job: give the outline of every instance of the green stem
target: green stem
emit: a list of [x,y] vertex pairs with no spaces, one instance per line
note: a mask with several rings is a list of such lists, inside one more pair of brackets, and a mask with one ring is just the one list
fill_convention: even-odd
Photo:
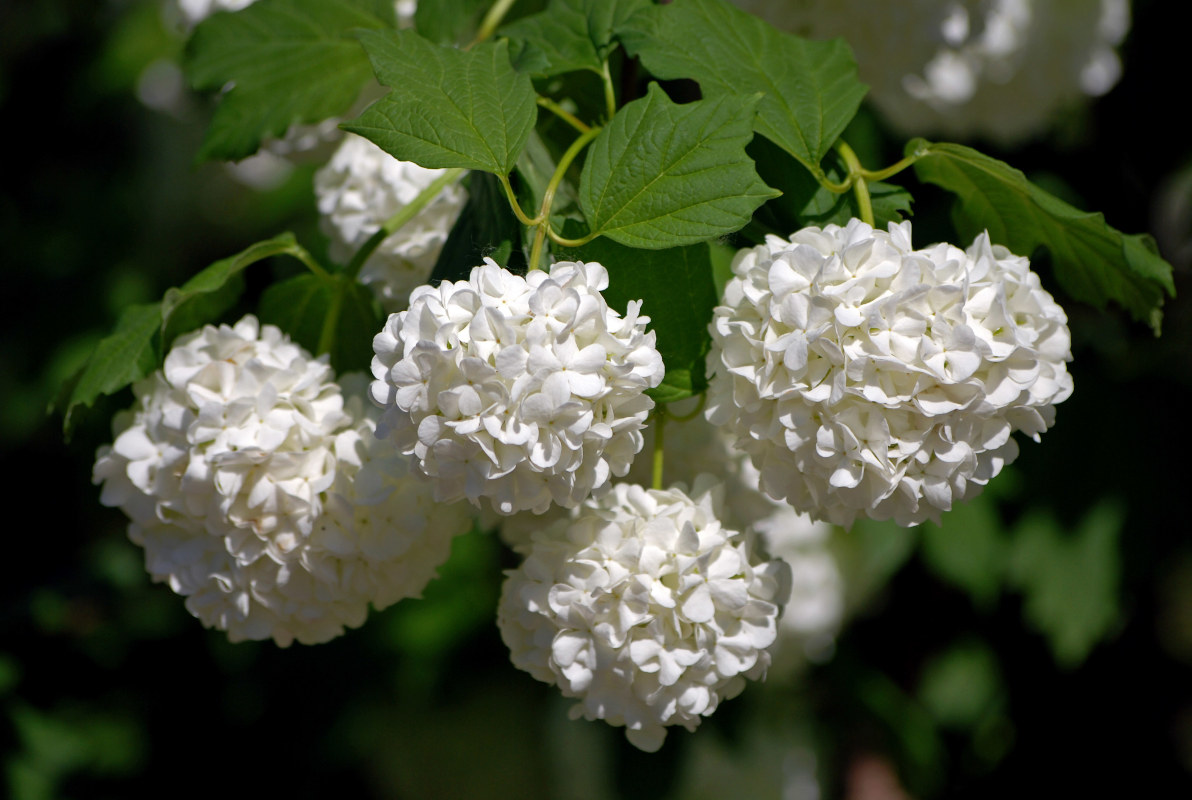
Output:
[[599,232],[594,232],[578,239],[570,239],[563,237],[551,228],[547,230],[547,235],[554,243],[563,247],[574,248],[580,247],[590,242],[599,236]]
[[469,49],[491,37],[516,0],[496,0],[485,16],[474,39],[465,49]]
[[511,207],[515,215],[522,224],[528,227],[536,226],[541,222],[540,218],[531,218],[524,212],[519,203],[513,190],[507,175],[496,175],[503,187]]
[[305,248],[296,244],[281,251],[295,258],[305,265],[312,273],[322,278],[327,278],[329,274],[310,254]]
[[601,131],[600,127],[596,126],[588,129],[575,140],[561,158],[544,192],[541,207],[536,221],[528,224],[535,224],[539,226],[532,248],[530,262],[528,266],[529,270],[537,269],[542,247],[542,237],[549,234],[553,241],[560,241],[550,226],[549,217],[555,194],[564,177],[567,170],[578,155]]
[[447,170],[419,193],[417,197],[386,221],[356,252],[343,271],[351,280],[355,279],[363,265],[385,238],[391,235],[412,219],[431,202],[448,186],[457,181],[467,170],[460,168],[453,168]]
[[557,103],[551,99],[539,96],[537,99],[537,104],[550,111],[561,118],[578,131],[582,133],[587,132],[591,127],[580,120]]
[[608,120],[611,120],[616,111],[616,103],[615,92],[610,71],[609,63],[606,57],[603,61],[601,74],[604,90]]
[[664,450],[664,436],[667,413],[664,405],[657,405],[654,411],[655,424],[653,453],[652,454],[652,488],[656,490],[663,490]]
[[835,145],[837,150],[844,159],[847,166],[850,178],[853,182],[853,189],[857,200],[860,219],[873,227],[875,223],[871,200],[866,179],[863,175],[864,171],[856,154],[848,144],[841,139]]
[[861,176],[870,181],[882,181],[898,173],[914,164],[920,156],[916,154],[904,158],[892,165],[881,170],[873,171],[862,169],[860,172]]

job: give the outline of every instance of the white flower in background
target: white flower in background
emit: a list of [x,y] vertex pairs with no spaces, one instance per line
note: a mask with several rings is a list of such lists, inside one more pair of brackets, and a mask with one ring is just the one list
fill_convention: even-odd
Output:
[[[347,134],[328,164],[316,173],[314,184],[321,229],[331,238],[331,257],[343,263],[390,218],[410,203],[444,172],[397,160],[363,137]],[[467,191],[458,185],[448,187],[399,230],[384,240],[362,267],[358,279],[373,288],[386,310],[391,313],[406,308],[411,290],[427,282],[448,235],[467,199]]]
[[415,288],[407,311],[391,315],[374,342],[372,399],[386,410],[378,426],[379,436],[393,436],[400,451],[414,454],[424,472],[434,480],[439,501],[488,498],[496,512],[545,511],[552,503],[572,508],[614,476],[623,476],[642,445],[641,430],[654,402],[643,392],[661,383],[663,364],[638,302],[630,302],[625,318],[608,307],[600,292],[608,286],[607,272],[600,263],[562,262],[520,278],[487,259],[484,266],[473,268],[469,280]]
[[[192,27],[217,11],[237,11],[250,5],[256,0],[177,0],[177,5],[188,25]],[[417,6],[417,0],[396,0],[395,5],[396,16],[400,27],[408,27],[412,25]]]
[[1018,454],[1013,431],[1037,437],[1054,422],[1054,405],[1071,394],[1070,339],[1064,312],[1044,289],[1027,261],[979,235],[967,252],[945,243],[914,251],[910,223],[890,224],[888,234],[855,219],[845,227],[806,228],[786,240],[770,236],[765,244],[737,254],[722,306],[716,307],[708,365],[712,375],[707,412],[710,422],[730,428],[759,471],[762,490],[817,518],[848,527],[858,515],[910,525],[937,518],[955,502],[972,496]]
[[777,633],[778,601],[788,590],[789,568],[781,560],[753,564],[744,535],[722,527],[716,515],[721,487],[715,477],[698,480],[689,496],[680,486],[662,492],[624,483],[586,502],[577,515],[537,534],[528,557],[519,568],[508,572],[498,610],[498,623],[514,664],[540,680],[558,685],[564,695],[581,699],[571,715],[625,727],[629,742],[646,751],[659,749],[671,724],[692,730],[723,701],[742,691],[746,680],[763,678]]
[[941,135],[953,138],[982,137],[1010,143],[1035,135],[1052,123],[1057,113],[1089,96],[1103,95],[1117,83],[1122,69],[1116,50],[1130,28],[1130,0],[916,0],[895,3],[884,0],[733,0],[739,6],[766,19],[779,28],[818,40],[844,36],[856,55],[861,79],[871,86],[870,99],[895,126],[908,134]]
[[427,484],[371,435],[376,423],[361,414],[360,398],[346,406],[324,357],[316,360],[270,325],[261,327],[251,315],[233,326],[208,327],[177,339],[161,370],[135,384],[136,407],[115,419],[116,442],[98,452],[93,480],[103,483],[101,503],[122,508],[132,520],[129,537],[145,549],[146,567],[153,577],[187,598],[187,608],[209,626],[226,630],[232,640],[273,638],[278,644],[323,642],[364,621],[370,600],[379,607],[418,594],[447,554],[451,538],[469,526],[466,510],[433,504]]
[[[332,149],[345,134],[338,126],[343,119],[332,118],[309,124],[292,124],[281,138],[266,138],[257,152],[241,161],[227,164],[228,168],[238,181],[259,190],[271,190],[281,185],[292,174],[294,163],[319,163],[327,159]],[[148,106],[167,113],[181,113],[184,102],[183,84],[178,66],[169,62],[155,62],[138,83],[138,95]],[[255,0],[176,0],[185,27],[188,31],[216,12],[235,12],[252,5]],[[357,116],[384,92],[379,85],[369,82],[347,115],[347,119]],[[418,0],[395,0],[395,13],[399,28],[407,28],[413,25]]]

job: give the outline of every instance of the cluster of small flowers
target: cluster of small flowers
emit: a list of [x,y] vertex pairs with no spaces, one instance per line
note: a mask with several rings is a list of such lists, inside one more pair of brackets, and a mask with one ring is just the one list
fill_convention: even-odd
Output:
[[717,517],[722,484],[716,478],[700,478],[688,494],[681,486],[663,491],[622,483],[587,501],[573,520],[562,520],[536,533],[529,554],[521,567],[508,573],[498,611],[498,623],[514,664],[540,680],[558,685],[565,696],[581,699],[571,714],[625,727],[629,741],[646,752],[659,749],[671,724],[692,730],[723,701],[742,691],[746,680],[763,677],[777,636],[778,599],[789,594],[789,566],[778,560],[754,565],[743,534],[723,528]]
[[642,445],[642,430],[653,403],[644,391],[661,383],[664,366],[636,302],[630,302],[626,317],[609,308],[600,292],[608,286],[607,272],[600,263],[562,262],[523,277],[513,275],[490,260],[472,270],[469,280],[415,288],[407,311],[392,315],[374,341],[372,398],[385,409],[377,429],[380,436],[392,436],[400,451],[416,456],[421,469],[434,480],[437,498],[444,502],[488,498],[496,512],[507,515],[524,510],[545,511],[553,504],[573,508],[612,476],[623,476]]
[[[417,197],[444,172],[397,160],[365,138],[348,133],[326,166],[317,171],[314,182],[321,228],[331,239],[330,256],[343,263],[391,217]],[[386,238],[363,265],[358,277],[361,282],[373,288],[384,309],[390,313],[406,309],[411,290],[427,281],[450,231],[467,199],[467,191],[455,184],[446,188],[402,228]]]
[[711,422],[729,428],[759,471],[763,491],[817,517],[848,528],[859,514],[909,525],[936,518],[954,502],[972,496],[1018,454],[1013,431],[1037,437],[1054,422],[1054,405],[1070,395],[1070,339],[1064,312],[1042,287],[1026,261],[980,235],[967,252],[946,243],[914,251],[910,223],[891,224],[887,233],[854,219],[845,227],[805,228],[786,240],[769,236],[765,244],[738,254],[722,305],[715,311],[707,413]]
[[145,549],[146,567],[153,576],[187,598],[187,608],[209,626],[227,630],[231,641],[272,638],[280,645],[323,642],[363,622],[370,602],[379,607],[419,593],[448,554],[452,537],[470,528],[470,516],[460,509],[434,504],[428,488],[403,460],[375,443],[374,424],[357,397],[346,405],[325,358],[315,360],[271,326],[261,327],[251,315],[232,326],[209,326],[177,340],[161,369],[135,385],[136,406],[114,420],[115,442],[98,453],[93,479],[103,485],[101,502],[121,508],[130,518],[129,537]]
[[845,37],[857,57],[861,78],[871,86],[871,100],[896,127],[910,134],[981,137],[1012,143],[1036,134],[1053,122],[1056,113],[1086,97],[1104,94],[1117,83],[1122,69],[1116,50],[1130,28],[1130,0],[916,0],[896,4],[879,0],[733,0],[739,6],[766,19],[780,28],[813,38]]

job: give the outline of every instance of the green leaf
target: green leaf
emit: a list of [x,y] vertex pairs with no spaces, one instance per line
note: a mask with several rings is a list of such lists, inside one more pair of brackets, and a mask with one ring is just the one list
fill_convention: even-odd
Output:
[[371,340],[383,324],[370,291],[344,274],[320,275],[308,273],[271,285],[262,296],[258,314],[262,322],[276,325],[289,334],[292,339],[314,354],[330,353],[332,366],[337,373],[369,369],[372,356]]
[[724,235],[745,226],[755,209],[778,193],[761,182],[744,148],[752,137],[751,117],[758,98],[725,97],[680,105],[672,103],[658,84],[651,83],[647,96],[624,106],[591,144],[581,177],[578,199],[593,232],[634,247],[657,249],[687,245]]
[[470,39],[479,25],[483,13],[491,4],[490,0],[435,0],[419,3],[415,13],[414,24],[418,33],[430,41],[443,44],[461,44]]
[[655,76],[665,79],[695,79],[705,99],[763,93],[754,125],[756,131],[787,151],[816,175],[820,172],[819,164],[856,112],[868,88],[857,79],[856,64],[846,43],[839,39],[826,42],[811,41],[779,32],[767,23],[719,0],[677,0],[668,5],[650,7],[629,20],[620,31],[622,44]]
[[261,0],[238,12],[214,14],[197,27],[188,45],[185,67],[193,87],[200,90],[218,90],[231,85],[222,97],[199,154],[199,159],[241,159],[256,152],[263,137],[282,137],[292,124],[316,123],[348,112],[371,77],[368,60],[351,32],[364,28],[392,28],[395,24],[393,3],[386,0]]
[[55,403],[54,409],[63,414],[64,432],[68,438],[73,428],[75,409],[80,406],[91,406],[97,397],[115,393],[157,368],[164,352],[178,334],[197,328],[215,319],[234,303],[241,285],[241,272],[250,265],[273,255],[286,254],[312,264],[310,257],[289,232],[249,247],[237,255],[215,262],[194,276],[181,287],[168,289],[161,302],[128,307],[122,314],[113,333],[101,340],[92,355],[76,375],[67,382]]
[[532,15],[501,29],[501,34],[520,43],[515,60],[523,70],[546,76],[587,69],[601,75],[605,59],[615,47],[614,32],[634,14],[651,4],[646,0],[552,0],[545,11]]
[[521,248],[521,225],[511,211],[499,181],[490,173],[474,172],[469,175],[468,200],[444,244],[428,282],[434,285],[444,280],[466,280],[472,268],[481,265],[485,257],[490,257],[500,265],[518,273],[525,273],[526,263]]
[[218,317],[235,303],[243,286],[240,274],[248,266],[271,256],[282,254],[298,255],[302,250],[292,233],[286,232],[272,239],[254,244],[234,256],[215,262],[195,275],[180,287],[167,290],[160,305],[163,324],[163,350],[167,349],[177,335],[193,330]]
[[914,167],[919,178],[956,194],[959,200],[957,224],[961,235],[969,238],[987,229],[992,240],[1018,254],[1029,256],[1040,246],[1049,250],[1059,284],[1073,297],[1101,309],[1111,300],[1126,308],[1135,319],[1149,325],[1157,335],[1160,331],[1164,294],[1175,296],[1171,266],[1158,255],[1152,238],[1144,235],[1126,235],[1108,225],[1102,214],[1082,212],[1031,183],[1025,176],[1005,163],[964,146],[916,139],[907,144],[906,154],[918,156]]
[[80,406],[91,406],[97,397],[117,392],[155,369],[160,360],[159,335],[162,322],[160,303],[133,305],[123,311],[112,334],[100,341],[95,350],[76,378],[72,379],[73,386],[68,394],[59,398],[56,409],[63,414],[63,429],[68,438],[73,429],[75,410]]
[[1046,635],[1057,663],[1067,668],[1081,664],[1096,643],[1113,631],[1120,615],[1118,595],[1120,576],[1119,536],[1124,517],[1124,510],[1115,501],[1102,501],[1091,510],[1075,531],[1068,530],[1050,515],[1035,513],[1024,519],[1016,529],[1010,571],[1011,582],[1024,594],[1023,614],[1032,625]]
[[436,45],[409,31],[361,32],[360,39],[371,60],[378,79],[392,90],[344,128],[368,138],[395,157],[431,168],[461,167],[506,175],[512,170],[537,120],[536,96],[529,76],[517,73],[509,62],[507,41],[482,44],[467,51]]
[[630,300],[642,300],[641,313],[650,317],[650,328],[657,333],[656,345],[667,370],[662,384],[648,393],[658,402],[671,402],[701,393],[706,389],[705,360],[711,341],[708,328],[717,299],[709,250],[706,244],[660,250],[636,250],[602,238],[578,248],[568,249],[555,253],[560,259],[599,262],[609,271],[609,287],[602,293],[610,306],[624,312]]

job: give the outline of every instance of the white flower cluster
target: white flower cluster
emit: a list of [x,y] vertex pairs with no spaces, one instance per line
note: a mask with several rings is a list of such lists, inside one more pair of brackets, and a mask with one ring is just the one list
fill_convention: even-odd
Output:
[[973,495],[1018,454],[1013,431],[1037,437],[1054,422],[1054,405],[1068,397],[1073,387],[1065,362],[1071,359],[1066,316],[1029,268],[1029,262],[979,235],[967,252],[945,243],[914,251],[910,223],[891,224],[887,233],[854,219],[846,227],[806,228],[785,240],[769,236],[765,244],[738,254],[723,303],[714,314],[707,414],[712,423],[730,428],[759,471],[762,490],[815,517],[848,527],[858,514],[910,526],[937,517],[954,502]]
[[587,501],[573,520],[563,520],[537,534],[529,557],[518,569],[509,571],[498,610],[498,624],[515,666],[581,700],[571,715],[625,727],[629,741],[645,751],[659,749],[671,724],[692,730],[723,701],[742,691],[746,680],[763,677],[777,633],[778,599],[788,592],[789,568],[781,561],[753,564],[743,535],[722,527],[716,516],[720,484],[716,479],[698,480],[689,497],[681,488],[659,491],[622,483]]
[[982,136],[1009,143],[1029,137],[1053,122],[1056,113],[1086,97],[1104,94],[1117,83],[1122,69],[1116,50],[1130,28],[1130,0],[916,0],[895,3],[884,0],[733,0],[736,4],[786,30],[817,39],[844,36],[856,54],[861,78],[871,86],[870,98],[893,124],[907,133],[956,137]]
[[134,385],[137,406],[114,421],[115,443],[99,450],[93,480],[103,484],[101,502],[122,508],[132,521],[128,535],[144,548],[148,572],[187,598],[187,608],[209,626],[226,630],[232,640],[273,638],[278,644],[323,642],[364,621],[370,601],[379,607],[419,593],[448,554],[451,538],[471,525],[465,510],[433,504],[428,487],[409,467],[375,442],[374,422],[361,414],[358,399],[347,408],[325,358],[316,360],[270,325],[262,328],[251,315],[233,326],[207,327],[177,339],[161,370]]
[[[410,203],[442,174],[443,170],[427,169],[413,163],[399,161],[368,140],[349,133],[326,165],[317,172],[314,183],[321,229],[331,238],[331,257],[343,263],[390,218]],[[450,231],[467,199],[467,192],[459,184],[448,187],[399,230],[385,239],[364,264],[358,276],[361,282],[373,288],[385,310],[391,313],[406,308],[411,290],[427,281]]]
[[630,302],[625,318],[609,308],[600,292],[608,286],[607,272],[599,263],[562,262],[520,278],[490,260],[472,270],[469,280],[415,288],[407,311],[392,315],[374,341],[372,399],[386,410],[378,426],[379,436],[393,436],[402,452],[415,454],[423,471],[434,479],[437,499],[447,502],[488,498],[496,512],[545,511],[552,503],[572,508],[613,475],[623,476],[642,445],[641,430],[654,402],[643,392],[661,383],[663,364],[638,302]]

